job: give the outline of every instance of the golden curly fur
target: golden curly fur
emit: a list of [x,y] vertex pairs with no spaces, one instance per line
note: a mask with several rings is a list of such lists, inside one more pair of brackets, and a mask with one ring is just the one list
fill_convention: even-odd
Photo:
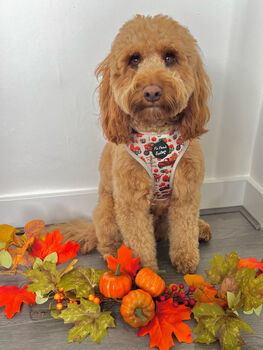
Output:
[[[110,254],[115,255],[118,247],[123,243],[134,250],[134,255],[141,257],[142,265],[158,270],[156,254],[156,238],[164,237],[167,233],[170,243],[170,259],[176,270],[185,273],[195,271],[199,261],[198,239],[209,240],[211,236],[210,225],[199,219],[200,190],[204,175],[204,160],[198,137],[206,132],[205,125],[209,118],[209,111],[207,105],[210,83],[201,61],[197,44],[188,30],[167,16],[159,15],[152,17],[138,15],[123,25],[115,39],[109,54],[96,70],[97,76],[102,78],[99,88],[102,127],[108,142],[103,151],[100,164],[100,172],[99,201],[94,211],[93,222],[78,221],[57,226],[65,236],[81,243],[81,249],[84,254],[96,246],[104,258]],[[126,150],[124,145],[129,142],[132,128],[142,131],[164,133],[172,130],[179,126],[181,134],[185,140],[190,140],[190,145],[178,165],[175,173],[173,190],[170,198],[163,201],[153,200],[152,180],[144,169]],[[146,86],[157,86],[162,88],[162,95],[158,101],[151,103],[144,98],[142,91]]]

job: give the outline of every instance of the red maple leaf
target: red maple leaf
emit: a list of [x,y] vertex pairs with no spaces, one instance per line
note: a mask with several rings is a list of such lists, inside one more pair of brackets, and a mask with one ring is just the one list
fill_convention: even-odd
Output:
[[14,316],[15,313],[20,311],[20,308],[23,301],[26,304],[35,304],[35,299],[36,295],[26,290],[27,289],[27,285],[22,288],[20,288],[16,286],[4,286],[0,287],[0,307],[5,306],[5,310],[4,312],[9,320],[10,319]]
[[250,268],[255,268],[255,269],[259,268],[262,272],[263,270],[263,258],[261,262],[258,261],[254,258],[252,257],[248,259],[241,259],[241,257],[239,263],[238,268],[243,268],[241,267],[248,266]]
[[120,264],[120,271],[124,273],[126,273],[132,276],[134,276],[136,273],[139,267],[139,263],[140,257],[132,259],[132,249],[128,249],[125,245],[122,245],[118,250],[118,256],[119,257],[115,258],[111,255],[107,257],[108,268],[113,271],[116,271],[118,264]]
[[37,257],[41,258],[42,260],[48,255],[54,252],[58,253],[58,260],[57,265],[65,262],[76,256],[79,248],[79,244],[70,241],[62,245],[62,243],[64,236],[60,234],[61,233],[57,230],[52,233],[47,233],[43,242],[36,237],[32,246],[32,250],[31,255]]
[[154,318],[150,321],[148,325],[139,328],[138,336],[143,336],[149,333],[150,337],[150,348],[157,347],[161,350],[169,350],[174,344],[172,334],[175,335],[179,342],[192,343],[193,339],[191,335],[191,328],[181,321],[186,320],[190,320],[191,309],[183,305],[176,307],[173,306],[173,302],[172,298],[168,299],[168,300],[161,302],[156,301],[156,313]]

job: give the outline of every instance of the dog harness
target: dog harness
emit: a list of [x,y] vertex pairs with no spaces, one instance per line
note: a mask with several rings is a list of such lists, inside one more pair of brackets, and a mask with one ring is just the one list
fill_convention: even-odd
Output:
[[143,166],[153,181],[154,198],[160,200],[164,200],[168,198],[172,192],[174,175],[177,166],[179,162],[189,145],[189,141],[184,141],[181,136],[179,129],[177,129],[167,134],[146,133],[148,132],[141,133],[133,130],[130,142],[126,147],[127,151]]

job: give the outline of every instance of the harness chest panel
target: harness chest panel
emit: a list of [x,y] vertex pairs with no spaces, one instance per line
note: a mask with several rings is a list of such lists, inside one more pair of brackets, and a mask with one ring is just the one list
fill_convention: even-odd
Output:
[[171,194],[173,186],[173,181],[176,168],[179,162],[189,145],[189,141],[185,142],[182,138],[179,130],[178,129],[166,134],[146,133],[142,133],[135,131],[133,131],[130,143],[126,147],[127,151],[143,166],[153,181],[154,198],[160,200],[166,200]]

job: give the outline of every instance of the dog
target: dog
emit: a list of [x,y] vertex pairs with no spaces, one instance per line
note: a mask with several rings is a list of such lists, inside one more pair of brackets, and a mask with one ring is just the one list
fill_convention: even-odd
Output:
[[187,29],[169,17],[164,15],[148,16],[137,15],[122,26],[112,45],[110,53],[97,68],[96,75],[101,78],[99,89],[99,98],[102,129],[108,141],[102,153],[100,164],[100,179],[98,203],[93,214],[93,221],[78,220],[52,227],[59,229],[66,239],[72,239],[80,244],[82,253],[86,253],[96,247],[105,259],[109,255],[116,255],[117,250],[123,243],[133,250],[134,256],[140,256],[142,265],[158,271],[158,264],[156,254],[156,239],[169,238],[169,252],[171,263],[179,273],[193,273],[199,264],[199,240],[211,240],[212,232],[209,224],[199,219],[200,201],[200,190],[204,176],[204,159],[199,140],[200,136],[206,132],[205,125],[209,119],[209,109],[206,103],[210,92],[210,83],[202,63],[196,41]]

